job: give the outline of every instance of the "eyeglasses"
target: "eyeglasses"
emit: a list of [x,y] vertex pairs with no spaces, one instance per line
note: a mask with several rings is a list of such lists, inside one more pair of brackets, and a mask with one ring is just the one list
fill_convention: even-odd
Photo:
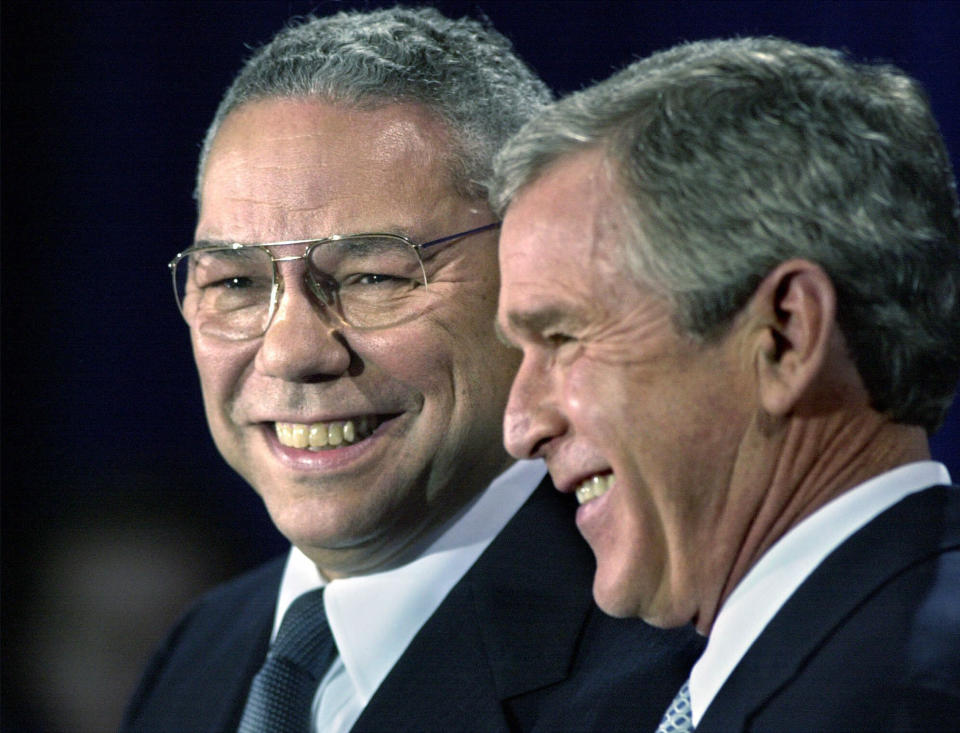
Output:
[[[169,263],[177,304],[187,323],[201,334],[229,340],[256,338],[265,334],[278,307],[284,286],[277,263],[306,260],[305,284],[323,306],[352,327],[374,329],[394,325],[417,315],[424,306],[424,294],[428,289],[427,268],[422,254],[424,250],[498,227],[500,223],[496,222],[420,244],[400,235],[375,233],[255,244],[198,245],[181,252]],[[273,248],[304,245],[302,255],[274,256]]]

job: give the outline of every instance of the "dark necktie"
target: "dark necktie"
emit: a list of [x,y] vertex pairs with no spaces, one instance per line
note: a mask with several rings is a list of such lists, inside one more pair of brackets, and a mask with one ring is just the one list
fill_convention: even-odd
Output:
[[327,622],[321,588],[302,595],[295,599],[284,616],[277,637],[270,649],[264,664],[253,680],[237,733],[307,733],[310,729],[310,718],[312,701],[321,679],[336,655],[336,648]]

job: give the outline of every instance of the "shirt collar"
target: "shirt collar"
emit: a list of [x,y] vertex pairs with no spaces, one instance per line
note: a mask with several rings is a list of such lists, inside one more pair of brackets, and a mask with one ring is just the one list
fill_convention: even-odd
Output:
[[905,465],[877,476],[838,496],[791,529],[772,546],[749,571],[724,603],[711,630],[707,648],[692,669],[690,679],[691,707],[694,726],[698,724],[707,708],[726,680],[771,619],[806,578],[831,552],[872,519],[908,495],[934,485],[950,483],[950,476],[944,465],[930,460]]
[[543,461],[519,461],[503,473],[418,557],[404,566],[379,573],[339,579],[326,583],[314,564],[296,546],[291,549],[280,587],[273,631],[275,637],[284,613],[295,598],[303,593],[326,584],[324,598],[327,615],[342,661],[359,697],[365,705],[416,634],[454,586],[533,492],[547,472]]

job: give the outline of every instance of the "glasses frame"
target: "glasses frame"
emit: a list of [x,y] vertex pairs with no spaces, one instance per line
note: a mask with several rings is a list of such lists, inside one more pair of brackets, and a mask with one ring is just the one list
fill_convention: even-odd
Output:
[[[334,235],[324,238],[277,241],[264,243],[239,243],[208,245],[194,245],[176,255],[167,265],[171,275],[175,299],[180,314],[186,319],[177,285],[177,267],[181,260],[195,253],[211,250],[238,250],[252,248],[262,248],[270,258],[272,266],[272,282],[268,315],[262,332],[244,338],[259,338],[267,332],[278,307],[283,287],[283,277],[276,263],[307,260],[316,248],[326,243],[347,239],[367,237],[384,237],[401,241],[414,251],[423,274],[425,289],[429,286],[421,251],[441,244],[450,243],[468,236],[497,228],[502,224],[497,221],[488,224],[418,244],[403,235],[392,233],[361,233],[349,235]],[[304,278],[311,291],[328,309],[334,305],[333,288],[323,288],[312,269],[308,268]],[[292,245],[304,245],[303,254],[277,257],[271,252],[271,248]]]

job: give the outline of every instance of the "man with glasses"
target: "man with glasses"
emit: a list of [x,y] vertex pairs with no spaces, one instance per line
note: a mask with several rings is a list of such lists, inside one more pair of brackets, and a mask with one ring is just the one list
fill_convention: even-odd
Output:
[[607,618],[591,604],[592,557],[572,527],[573,508],[551,488],[541,462],[512,462],[502,447],[501,416],[518,359],[494,336],[498,224],[486,203],[484,186],[493,154],[504,140],[550,98],[498,33],[470,20],[449,21],[434,10],[391,10],[310,19],[285,30],[252,57],[224,96],[202,150],[197,187],[199,215],[194,244],[170,261],[178,305],[188,325],[211,432],[222,455],[259,492],[274,523],[292,543],[290,554],[212,592],[189,612],[151,663],[127,713],[123,730],[347,731],[352,730],[604,730],[652,728],[698,650],[695,636]]

